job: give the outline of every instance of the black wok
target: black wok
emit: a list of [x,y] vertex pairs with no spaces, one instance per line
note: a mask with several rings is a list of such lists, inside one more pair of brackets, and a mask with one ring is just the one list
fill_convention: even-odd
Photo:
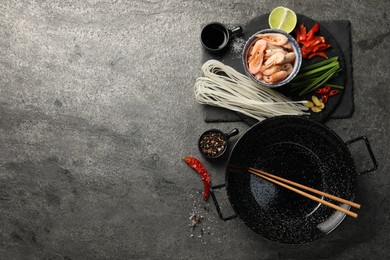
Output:
[[[377,164],[366,136],[360,137],[345,143],[329,128],[324,125],[307,118],[292,116],[281,116],[265,120],[253,126],[237,141],[230,155],[226,169],[226,183],[212,187],[212,197],[216,206],[219,216],[225,220],[229,220],[238,216],[248,227],[263,237],[272,241],[290,244],[306,243],[320,238],[332,231],[344,220],[345,214],[337,211],[248,173],[246,168],[253,167],[328,193],[353,201],[356,190],[357,174],[352,156],[346,145],[361,140],[365,141],[369,153],[373,162],[374,167],[361,173],[366,173],[376,170]],[[213,190],[226,186],[228,198],[236,214],[235,216],[223,217]],[[348,210],[348,205],[337,203]]]

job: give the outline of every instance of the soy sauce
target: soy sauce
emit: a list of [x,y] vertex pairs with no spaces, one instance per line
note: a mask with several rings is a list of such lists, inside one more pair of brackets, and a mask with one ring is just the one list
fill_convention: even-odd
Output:
[[204,29],[201,36],[203,44],[207,47],[211,49],[222,49],[226,44],[228,40],[228,35],[227,31],[223,27],[216,24],[213,25],[208,27]]

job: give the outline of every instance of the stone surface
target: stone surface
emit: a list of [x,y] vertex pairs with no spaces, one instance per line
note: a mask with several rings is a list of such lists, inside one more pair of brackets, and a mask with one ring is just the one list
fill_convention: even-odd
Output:
[[[82,1],[17,1],[3,0],[0,5],[0,257],[4,259],[296,259],[386,259],[390,257],[389,188],[389,75],[390,1],[247,1],[187,1],[183,0],[153,1],[94,0]],[[358,177],[357,201],[363,205],[358,219],[347,218],[335,231],[320,240],[304,245],[281,245],[264,240],[237,219],[227,222],[220,220],[211,201],[205,204],[201,200],[202,185],[199,178],[181,159],[186,155],[200,156],[196,146],[198,135],[208,128],[216,127],[227,131],[237,126],[242,134],[249,127],[243,123],[204,123],[201,108],[194,100],[193,84],[200,71],[201,61],[199,37],[201,23],[214,21],[241,24],[279,5],[283,5],[317,20],[347,19],[351,21],[353,49],[355,112],[351,119],[333,120],[326,123],[345,141],[364,134],[368,136],[379,163],[379,169],[374,173]],[[224,163],[205,162],[215,184],[224,183]],[[358,169],[370,167],[365,149],[352,148]],[[204,215],[202,222],[192,230],[190,217],[194,213]],[[229,213],[227,198],[222,209]],[[222,201],[226,194],[222,189],[218,194]]]

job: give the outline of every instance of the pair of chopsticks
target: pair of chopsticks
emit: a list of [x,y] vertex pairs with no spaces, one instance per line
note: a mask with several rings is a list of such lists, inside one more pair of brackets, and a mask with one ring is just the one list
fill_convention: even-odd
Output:
[[344,213],[352,217],[357,218],[358,214],[324,200],[305,192],[295,188],[291,186],[294,186],[306,190],[315,194],[323,196],[328,198],[348,205],[356,208],[360,209],[361,205],[341,198],[309,187],[303,185],[277,176],[271,174],[251,167],[249,167],[248,172],[276,184],[295,192],[303,196]]

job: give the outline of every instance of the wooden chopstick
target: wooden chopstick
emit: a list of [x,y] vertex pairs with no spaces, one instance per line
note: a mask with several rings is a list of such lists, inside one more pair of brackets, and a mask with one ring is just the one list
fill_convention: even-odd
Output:
[[316,194],[323,196],[342,203],[349,205],[358,209],[360,209],[361,205],[339,197],[320,191],[313,188],[308,187],[298,183],[294,182],[272,174],[250,167],[249,169],[267,176],[271,178],[279,180],[284,182],[302,189],[304,189]]
[[[320,195],[326,196],[324,194],[328,195],[326,197],[330,198],[329,196],[334,197],[332,198],[337,198],[337,201],[347,201],[338,197],[319,191],[300,184],[293,182],[277,176],[267,173],[264,172],[257,169],[253,168],[250,167],[248,170],[250,173],[267,180],[271,182],[281,186],[297,193],[308,198],[327,206],[342,212],[352,217],[357,218],[358,214],[355,213],[336,205],[312,195],[295,188],[288,185],[277,180],[275,179],[278,179],[285,182],[298,187],[298,185],[302,187],[301,188],[305,187],[304,189],[311,191],[318,194],[322,193],[324,193]],[[351,203],[355,204],[355,203],[349,201],[347,202]],[[277,177],[274,179],[270,176]],[[358,203],[359,207],[360,209],[360,206]],[[268,176],[264,175],[267,174]]]

